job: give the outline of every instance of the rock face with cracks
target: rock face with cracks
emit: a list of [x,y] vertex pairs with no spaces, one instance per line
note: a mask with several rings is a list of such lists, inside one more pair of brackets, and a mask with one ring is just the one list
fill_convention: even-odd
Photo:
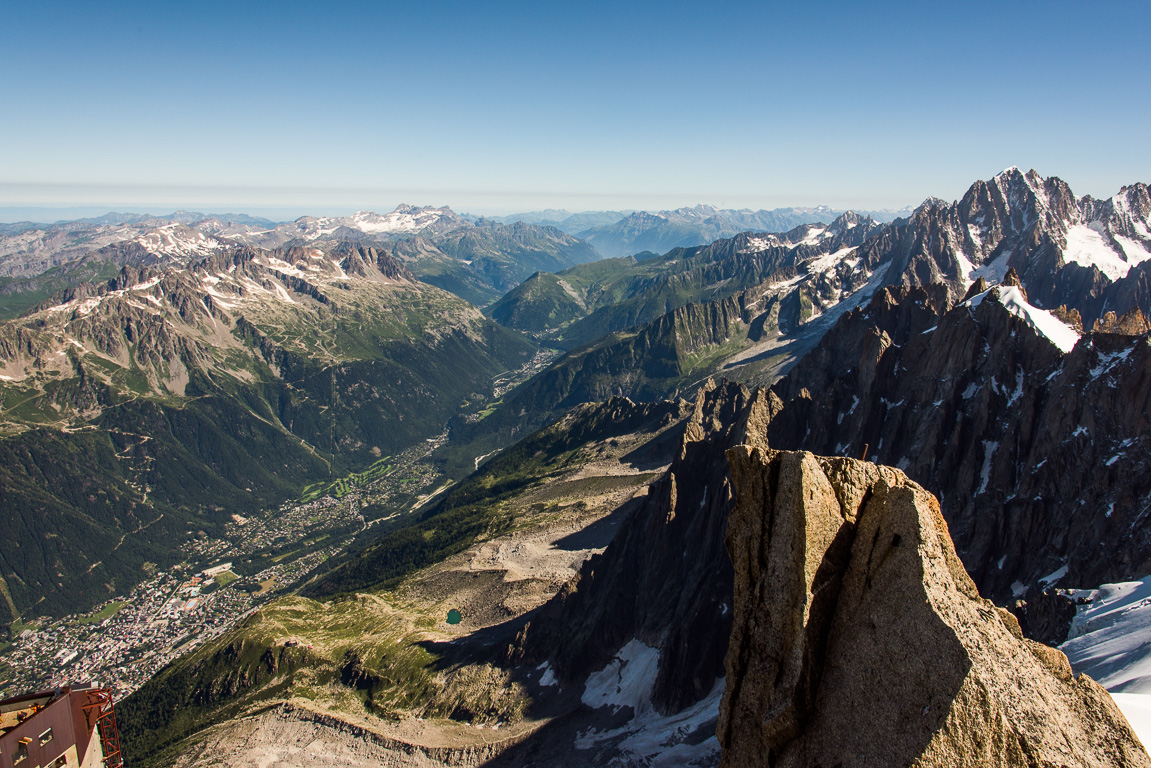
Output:
[[1024,638],[1014,617],[982,598],[957,557],[936,499],[897,470],[860,461],[740,446],[728,451],[736,498],[727,533],[727,545],[735,571],[734,622],[726,663],[728,684],[720,710],[718,730],[725,768],[749,766],[1151,766],[1148,755],[1105,690],[1084,674],[1075,679],[1064,654]]

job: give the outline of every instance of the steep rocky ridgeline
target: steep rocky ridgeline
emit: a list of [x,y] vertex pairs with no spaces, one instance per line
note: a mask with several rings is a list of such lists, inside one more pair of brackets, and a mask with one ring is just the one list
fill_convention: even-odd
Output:
[[[615,659],[634,656],[633,640],[652,650],[660,669],[650,699],[659,712],[678,712],[708,694],[707,652],[727,645],[723,600],[730,567],[725,555],[706,546],[725,528],[731,495],[722,456],[722,445],[743,442],[763,447],[801,449],[895,464],[941,495],[943,516],[950,522],[964,564],[982,590],[1003,604],[1067,578],[1066,583],[1095,583],[1136,577],[1145,571],[1151,547],[1141,532],[1151,481],[1145,455],[1135,447],[1146,441],[1151,346],[1146,337],[1099,332],[1083,337],[1056,317],[1033,307],[1011,271],[1001,286],[974,285],[966,301],[956,304],[947,284],[881,290],[868,305],[846,313],[813,351],[773,388],[751,395],[731,383],[702,391],[679,460],[603,556],[588,562],[579,578],[533,619],[511,656],[526,663],[548,662],[561,678],[577,682]],[[706,588],[683,581],[698,571],[711,574]],[[669,684],[665,676],[671,668],[694,672]],[[1138,316],[1131,316],[1112,327],[1142,328]],[[702,610],[701,595],[721,601]],[[1046,620],[1036,614],[1031,622],[1039,632]]]
[[491,316],[513,328],[540,333],[568,350],[598,338],[607,333],[636,328],[684,305],[722,299],[772,283],[788,288],[809,315],[818,315],[868,283],[872,273],[850,257],[852,248],[860,245],[880,226],[872,220],[847,212],[828,225],[803,225],[781,234],[742,233],[704,246],[674,249],[659,257],[642,260],[623,258],[581,265],[545,279],[535,276],[521,288],[511,292],[490,309]]
[[939,496],[961,556],[982,591],[1002,603],[1067,577],[1067,583],[1095,584],[1140,576],[1151,563],[1151,543],[1140,524],[1151,501],[1151,469],[1141,448],[1149,438],[1151,348],[1146,337],[1097,332],[1080,338],[1072,329],[1028,304],[1022,288],[1003,284],[951,309],[944,286],[886,291],[848,316],[773,391],[780,412],[767,428],[767,441],[772,447],[871,459],[896,465]]
[[865,257],[894,256],[891,285],[920,286],[944,282],[950,286],[953,298],[961,297],[970,283],[982,277],[993,283],[1001,280],[1010,268],[1018,272],[1035,306],[1051,310],[1064,306],[1079,311],[1089,327],[1108,310],[1124,314],[1137,307],[1147,314],[1151,309],[1147,288],[1151,254],[1151,203],[1145,183],[1127,186],[1105,201],[1075,197],[1066,183],[1056,177],[1043,178],[1033,170],[1026,173],[1012,167],[991,179],[974,183],[960,201],[951,204],[932,198],[919,207],[909,219],[896,221],[864,249]]
[[221,526],[231,516],[275,505],[310,481],[328,480],[440,432],[462,402],[491,392],[492,377],[526,362],[533,348],[454,296],[417,282],[401,263],[373,247],[343,244],[327,252],[308,247],[263,251],[249,246],[215,253],[187,267],[125,267],[107,283],[78,285],[19,319],[0,324],[0,416],[6,436],[0,443],[6,455],[3,499],[10,524],[20,532],[20,544],[0,557],[0,576],[7,584],[0,614],[76,610],[133,586],[146,564],[167,564],[190,531]]
[[631,515],[604,554],[590,559],[579,573],[527,626],[509,652],[512,662],[536,665],[547,661],[561,680],[577,683],[604,666],[633,639],[659,652],[650,700],[660,713],[677,712],[707,696],[721,675],[730,621],[732,571],[722,541],[731,505],[731,487],[723,451],[747,441],[749,432],[755,433],[766,414],[745,388],[729,382],[705,387],[697,397],[677,455],[666,475],[655,485],[643,505]]
[[735,497],[726,537],[734,570],[733,625],[726,662],[727,682],[717,731],[723,748],[722,766],[901,765],[1035,765],[1148,766],[1151,760],[1107,692],[1087,676],[1074,677],[1063,653],[1024,638],[1013,615],[981,597],[956,554],[936,499],[897,470],[857,460],[825,458],[742,446],[729,451]]
[[582,306],[584,316],[552,287],[511,293],[498,306],[502,322],[536,332],[547,329],[549,337],[569,349],[610,332],[636,327],[683,304],[726,296],[769,280],[789,280],[815,271],[822,277],[805,280],[805,300],[814,314],[843,299],[877,275],[883,285],[908,287],[947,284],[951,300],[959,300],[980,277],[997,284],[1011,268],[1021,277],[1035,306],[1052,311],[1062,306],[1079,313],[1088,329],[1109,310],[1121,316],[1136,308],[1151,315],[1151,201],[1145,184],[1126,186],[1110,199],[1076,198],[1065,182],[1012,168],[986,181],[976,181],[958,203],[929,198],[907,218],[883,225],[849,212],[829,224],[805,225],[783,234],[765,235],[751,232],[729,235],[706,246],[676,248],[659,257],[641,261],[618,259],[608,272],[598,267],[578,267],[559,276]]

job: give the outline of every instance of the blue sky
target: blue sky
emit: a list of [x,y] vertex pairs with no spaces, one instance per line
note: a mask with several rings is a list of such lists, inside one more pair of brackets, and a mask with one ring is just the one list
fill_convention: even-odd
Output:
[[1149,11],[1135,3],[998,2],[994,3],[597,3],[434,2],[378,3],[84,3],[8,0],[0,5],[0,194],[0,207],[82,204],[158,211],[175,207],[296,212],[389,208],[402,201],[488,214],[533,209],[667,208],[703,202],[732,207],[812,205],[865,208],[901,207],[932,195],[954,200],[973,182],[1012,164],[1065,178],[1078,194],[1111,195],[1123,184],[1151,180],[1151,95],[1145,62]]

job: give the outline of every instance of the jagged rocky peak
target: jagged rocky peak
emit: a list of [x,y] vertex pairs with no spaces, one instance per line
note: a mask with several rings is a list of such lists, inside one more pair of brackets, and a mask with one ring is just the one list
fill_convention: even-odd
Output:
[[969,287],[965,295],[963,300],[967,301],[978,295],[988,291],[991,287],[986,278],[980,275]]
[[928,196],[913,212],[911,217],[917,218],[934,209],[938,209],[942,210],[948,208],[948,203],[943,199],[933,196]]
[[1137,183],[1132,185],[1122,187],[1118,193],[1109,199],[1101,200],[1086,196],[1080,200],[1079,206],[1082,219],[1087,222],[1098,222],[1106,224],[1108,229],[1115,235],[1120,235],[1133,239],[1148,239],[1148,222],[1151,217],[1151,197],[1146,184]]
[[[1149,311],[1146,270],[1135,269],[1151,258],[1151,203],[1144,184],[1129,185],[1107,201],[1076,197],[1064,180],[1010,168],[988,180],[974,182],[959,202],[950,205],[933,197],[919,206],[904,226],[898,224],[888,233],[883,252],[894,254],[894,271],[887,281],[907,285],[946,281],[958,298],[972,282],[984,276],[991,284],[1002,280],[1009,269],[1015,268],[1035,305],[1049,310],[1062,305],[1078,310],[1089,324],[1107,308],[1125,311],[1135,304]],[[1127,287],[1117,285],[1131,273],[1139,278]]]
[[1017,287],[1022,295],[1026,298],[1026,292],[1022,282],[1016,270],[1013,267],[1008,269],[1001,282],[1001,286],[1013,286]]
[[862,224],[870,226],[874,226],[877,224],[871,216],[865,215],[861,215],[853,211],[848,211],[835,218],[828,226],[828,231],[839,234],[856,227]]
[[380,275],[389,280],[416,282],[415,277],[394,253],[372,246],[366,246],[352,242],[342,241],[331,250],[331,254],[340,260],[342,268],[350,274],[362,277]]
[[957,556],[936,499],[897,470],[860,461],[740,446],[728,451],[736,499],[725,539],[735,572],[731,643],[726,657],[727,681],[718,727],[723,767],[844,765],[1151,766],[1151,759],[1106,691],[1084,674],[1075,679],[1063,653],[1024,638],[1015,617],[981,597]]
[[1114,333],[1132,336],[1140,336],[1151,332],[1151,323],[1140,309],[1137,307],[1117,318],[1115,311],[1107,311],[1102,318],[1095,321],[1093,328],[1093,332]]

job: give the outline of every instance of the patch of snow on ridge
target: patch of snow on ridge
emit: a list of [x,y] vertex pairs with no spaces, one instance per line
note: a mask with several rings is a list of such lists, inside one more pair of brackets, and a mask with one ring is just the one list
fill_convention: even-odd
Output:
[[1120,254],[1116,253],[1100,232],[1088,225],[1076,224],[1068,229],[1066,237],[1067,244],[1063,257],[1066,262],[1072,262],[1085,267],[1095,266],[1110,279],[1114,281],[1126,276],[1132,264],[1125,260]]
[[959,277],[965,288],[971,285],[974,281],[971,276],[975,271],[975,267],[964,251],[960,247],[956,247],[954,253],[958,265],[959,273]]
[[1080,338],[1078,333],[1049,312],[1035,307],[1027,302],[1016,286],[997,286],[969,299],[967,303],[973,309],[994,292],[998,297],[999,302],[1012,314],[1024,320],[1028,326],[1049,340],[1065,354],[1071,351]]
[[985,454],[984,461],[981,470],[981,485],[976,493],[981,494],[985,492],[989,481],[989,477],[992,465],[992,458],[999,445],[998,441],[985,441],[983,443]]
[[1065,577],[1069,570],[1068,565],[1064,565],[1055,571],[1043,577],[1039,580],[1041,585],[1045,587],[1055,583]]
[[809,230],[805,237],[795,245],[813,245],[817,243],[827,231],[825,227],[821,228],[816,227]]
[[542,674],[539,680],[539,685],[547,687],[558,685],[558,680],[550,667],[550,663],[546,661],[537,668],[537,671],[542,671]]
[[1149,252],[1144,244],[1139,241],[1117,234],[1112,235],[1123,250],[1127,261],[1130,265],[1135,265],[1151,259],[1151,252]]
[[1072,597],[1091,600],[1077,609],[1067,641],[1059,647],[1068,657],[1076,673],[1086,673],[1110,691],[1131,694],[1151,694],[1151,575],[1137,581],[1101,585],[1098,590],[1073,590]]
[[1132,351],[1132,347],[1121,352],[1113,353],[1100,353],[1099,358],[1099,364],[1091,369],[1090,373],[1093,378],[1098,378],[1108,372],[1117,365],[1128,358]]
[[601,670],[590,675],[581,699],[588,707],[612,706],[614,711],[629,705],[637,716],[651,710],[651,691],[660,659],[658,649],[649,647],[634,638],[620,650],[615,658]]
[[442,211],[436,209],[425,211],[412,208],[404,209],[402,206],[389,214],[381,215],[367,211],[358,212],[351,217],[348,225],[366,233],[391,232],[398,232],[409,233],[418,231],[438,221],[443,216]]
[[750,237],[748,238],[746,247],[738,251],[740,254],[761,252],[778,245],[777,239],[774,236],[770,235],[766,237]]
[[[724,687],[724,678],[718,678],[704,699],[678,713],[663,717],[652,708],[650,698],[659,658],[659,651],[634,639],[628,643],[604,669],[589,676],[582,701],[590,707],[611,706],[616,709],[629,705],[635,714],[629,722],[617,729],[604,731],[589,730],[579,734],[574,743],[575,748],[582,750],[592,749],[602,742],[623,738],[616,746],[650,768],[713,763],[719,757],[720,747],[714,731]],[[700,733],[706,733],[708,738],[700,739]]]
[[198,231],[191,230],[179,224],[168,224],[138,236],[133,241],[150,252],[159,255],[182,257],[206,256],[217,250],[224,248],[225,244]]
[[856,249],[853,247],[847,247],[832,253],[816,257],[807,262],[807,268],[809,273],[814,274],[820,274],[834,268],[850,253]]

